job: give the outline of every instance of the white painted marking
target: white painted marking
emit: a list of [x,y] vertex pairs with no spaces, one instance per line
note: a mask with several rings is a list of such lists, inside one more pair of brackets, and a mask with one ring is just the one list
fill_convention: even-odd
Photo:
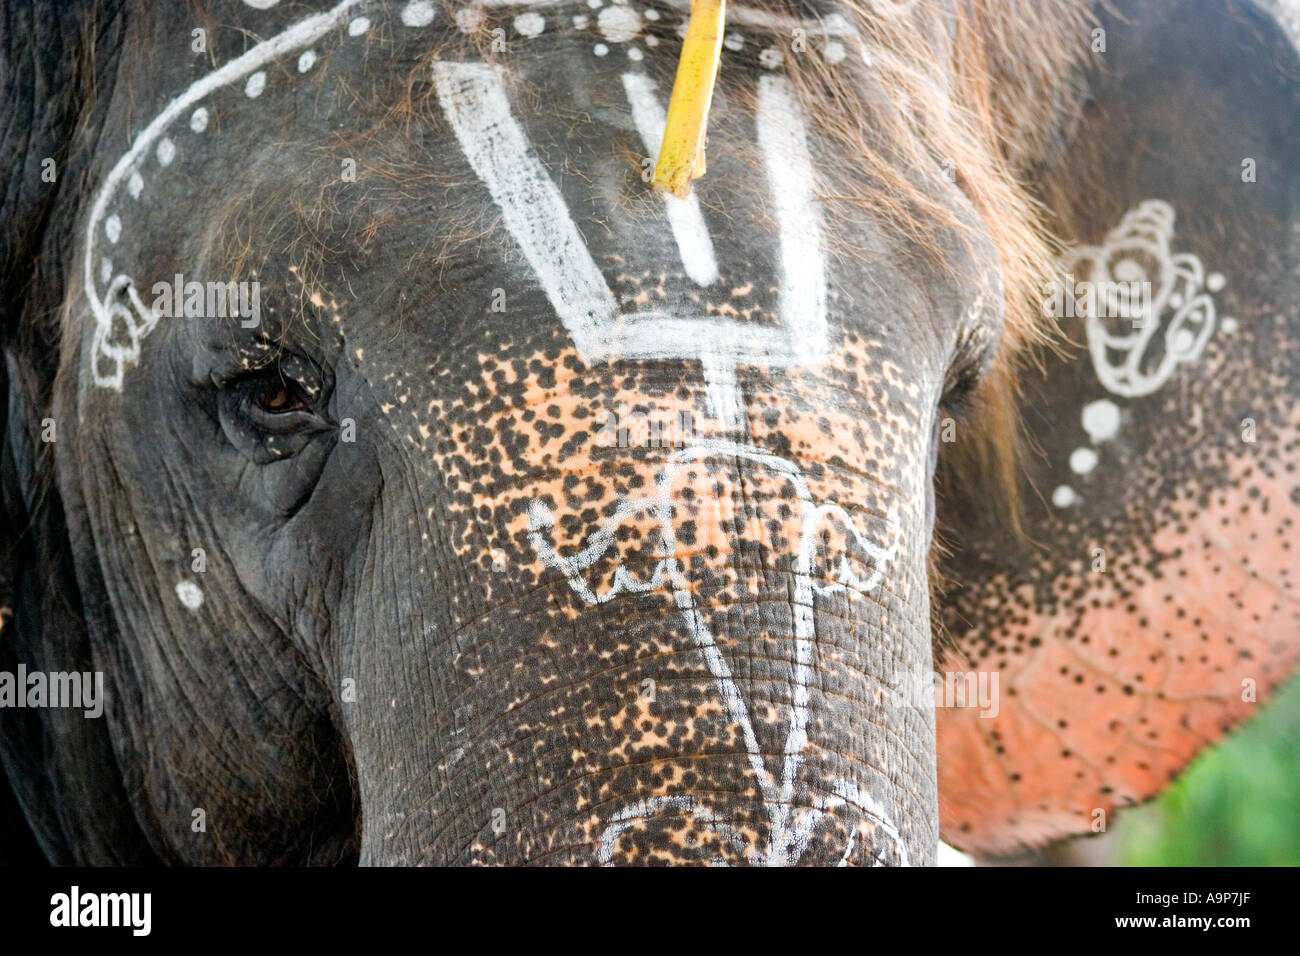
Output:
[[[1172,253],[1175,210],[1164,200],[1147,200],[1130,210],[1106,236],[1101,246],[1084,246],[1072,251],[1064,266],[1070,275],[1086,270],[1089,282],[1102,283],[1118,281],[1150,283],[1152,294],[1130,326],[1110,328],[1096,309],[1083,304],[1090,355],[1099,381],[1111,393],[1132,398],[1151,394],[1168,382],[1180,364],[1194,361],[1202,354],[1216,326],[1216,304],[1209,293],[1220,290],[1226,281],[1217,272],[1206,280],[1202,261],[1191,253]],[[1164,348],[1153,361],[1148,361],[1152,340],[1162,333]]]
[[117,214],[109,217],[105,224],[105,233],[110,242],[116,244],[120,237],[121,233],[121,222]]
[[1098,462],[1098,455],[1092,448],[1080,447],[1072,452],[1069,461],[1071,470],[1080,475],[1085,475],[1091,472],[1096,466]]
[[1238,329],[1238,321],[1233,317],[1225,317],[1221,321],[1221,327],[1223,332],[1228,335],[1235,333]]
[[[107,345],[114,315],[119,314],[120,302],[111,307],[99,295],[95,287],[93,267],[100,226],[108,216],[108,208],[123,181],[134,172],[141,159],[154,145],[171,123],[212,92],[240,80],[265,63],[314,42],[340,23],[343,15],[364,0],[343,0],[329,11],[306,18],[270,39],[258,44],[239,57],[200,79],[166,106],[136,138],[131,147],[115,164],[98,191],[87,222],[83,266],[83,284],[96,324],[92,358],[93,378],[97,386],[121,390],[126,364],[138,363],[140,341],[152,330],[157,320],[140,300],[129,277],[122,275],[117,277],[137,312],[138,321],[128,321],[132,342],[126,347]],[[111,370],[106,372],[99,367],[102,360],[110,364]]]
[[782,269],[780,312],[783,323],[789,331],[793,365],[812,365],[822,361],[829,346],[829,328],[827,318],[827,271],[822,244],[820,212],[813,190],[815,176],[802,119],[803,113],[785,77],[766,75],[759,77],[757,136],[776,212]]
[[843,45],[837,41],[831,41],[826,44],[824,53],[826,60],[833,64],[838,64],[844,61],[847,57],[847,53]]
[[[656,480],[655,491],[641,499],[625,500],[588,540],[588,545],[572,557],[562,557],[546,539],[556,519],[539,499],[530,504],[529,541],[543,564],[561,572],[575,593],[588,605],[600,605],[623,593],[643,593],[667,586],[715,681],[727,716],[738,727],[771,825],[766,846],[737,848],[752,862],[773,865],[795,864],[806,848],[814,825],[825,813],[849,803],[874,822],[894,844],[904,865],[909,861],[898,832],[875,801],[861,795],[851,782],[836,781],[834,797],[813,798],[817,814],[794,812],[796,782],[806,749],[809,693],[815,634],[813,611],[815,594],[865,594],[882,583],[884,565],[898,554],[898,538],[886,549],[863,535],[841,505],[815,503],[799,465],[756,448],[723,440],[710,440],[674,453]],[[792,697],[779,781],[768,767],[754,732],[749,708],[722,653],[696,605],[692,586],[678,559],[674,522],[677,479],[693,462],[710,458],[748,461],[788,478],[800,503],[801,532],[792,593],[795,652]],[[660,558],[648,579],[640,579],[618,561],[609,590],[596,593],[581,575],[616,544],[619,528],[628,517],[640,514],[657,519]],[[864,580],[851,569],[848,553],[842,555],[833,581],[822,585],[813,581],[813,564],[826,518],[833,516],[873,562],[873,572]],[[610,862],[617,836],[635,822],[667,809],[698,815],[710,812],[688,796],[667,796],[649,804],[641,800],[611,817],[602,840],[599,862]],[[883,520],[896,535],[897,516],[892,512]],[[846,861],[853,848],[850,843],[843,856]]]
[[432,23],[435,16],[435,12],[433,4],[427,0],[412,0],[403,9],[400,15],[401,22],[408,27],[424,27]]
[[207,129],[209,122],[209,111],[204,107],[198,107],[191,116],[190,123],[190,129],[196,133],[202,133]]
[[258,98],[264,90],[266,85],[266,75],[264,71],[259,71],[252,74],[246,82],[244,90],[245,94],[248,98]]
[[597,25],[603,37],[613,43],[629,42],[638,35],[642,25],[640,16],[635,9],[624,6],[611,6],[602,9],[597,18]]
[[[531,152],[525,136],[511,114],[500,69],[474,63],[436,63],[433,70],[443,108],[470,163],[504,213],[503,218],[580,352],[588,361],[628,359],[698,359],[703,363],[712,410],[730,431],[743,430],[744,423],[734,371],[739,364],[773,367],[820,364],[829,349],[826,266],[822,245],[820,211],[813,193],[814,174],[800,107],[784,77],[765,76],[760,79],[756,125],[778,228],[781,273],[779,327],[648,310],[623,316],[551,179]],[[694,253],[703,247],[688,214],[682,215],[681,243]],[[641,81],[632,80],[629,95],[644,109]],[[700,277],[712,274],[699,259]]]
[[1083,408],[1081,416],[1081,424],[1094,443],[1110,440],[1118,433],[1120,426],[1120,411],[1117,405],[1109,399],[1101,399],[1090,403]]
[[604,43],[596,43],[593,47],[593,53],[597,56],[602,57],[607,55],[609,51],[609,47]]
[[[695,193],[683,200],[663,191],[665,207],[670,226],[679,250],[680,259],[687,274],[697,285],[708,286],[718,280],[718,269],[714,248]],[[654,81],[643,73],[623,73],[623,83],[631,109],[633,120],[649,158],[654,159],[659,155],[667,114],[656,95]]]
[[297,62],[297,69],[299,73],[304,73],[311,69],[317,59],[315,52],[311,50],[307,50],[300,55]]
[[137,172],[133,171],[130,175],[127,186],[129,194],[134,198],[138,199],[144,187],[144,183],[141,175]]
[[204,603],[204,596],[202,590],[191,580],[180,580],[175,587],[175,592],[182,605],[191,610],[196,610]]
[[1206,288],[1211,292],[1220,292],[1226,285],[1226,279],[1222,273],[1216,272],[1211,272],[1206,279]]
[[618,314],[618,306],[568,212],[560,192],[532,152],[525,135],[512,116],[500,70],[487,64],[438,62],[432,66],[440,104],[472,169],[484,184],[502,212],[505,225],[518,244],[560,318],[581,351],[590,354],[590,344],[600,339],[600,329]]
[[739,51],[744,47],[744,38],[741,34],[730,32],[725,32],[723,44],[725,48],[734,52]]
[[783,62],[782,54],[774,47],[768,47],[760,52],[759,59],[761,65],[768,69],[775,69],[781,66]]
[[475,7],[463,7],[456,12],[455,17],[458,29],[463,33],[472,34],[478,31],[484,19],[485,15],[482,10]]
[[364,16],[360,16],[349,22],[347,31],[350,36],[355,37],[362,35],[370,29],[371,23],[370,19]]
[[1080,502],[1081,500],[1075,491],[1068,485],[1060,485],[1054,491],[1052,497],[1052,501],[1055,506],[1059,508],[1065,508],[1070,507]]
[[517,16],[513,22],[514,28],[523,36],[531,38],[539,35],[545,30],[545,18],[535,11],[529,11]]
[[112,274],[112,262],[105,256],[101,261],[101,271],[100,269],[101,282],[107,283],[111,280]]
[[629,47],[627,51],[628,59],[634,62],[641,62],[643,59],[643,52],[637,47]]
[[255,9],[264,10],[271,8],[277,4],[280,0],[242,0],[245,4]]
[[174,142],[169,138],[163,138],[159,143],[156,151],[156,155],[159,163],[165,167],[170,165],[174,158],[176,153]]

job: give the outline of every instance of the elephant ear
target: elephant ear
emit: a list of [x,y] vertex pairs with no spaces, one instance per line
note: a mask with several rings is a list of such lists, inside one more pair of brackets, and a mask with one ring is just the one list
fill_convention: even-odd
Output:
[[[60,356],[59,318],[74,267],[69,251],[109,100],[101,87],[121,49],[124,27],[122,4],[79,0],[0,0],[0,197],[0,509],[0,672],[84,672],[97,670],[85,623],[88,616],[107,617],[103,596],[93,597],[76,575],[67,518],[54,481],[54,449],[67,440],[70,424],[53,409],[52,393]],[[106,717],[87,718],[76,708],[0,708],[0,862],[26,862],[42,857],[55,864],[145,864],[158,862],[137,822],[116,759]]]
[[942,838],[978,856],[1015,853],[1063,836],[1104,829],[1112,809],[1156,795],[1199,752],[1256,712],[1265,693],[1293,673],[1300,650],[1300,471],[1300,101],[1300,9],[1278,3],[1135,1],[1114,5],[1100,22],[1106,46],[1088,80],[1071,141],[1036,183],[1068,250],[1063,265],[1074,296],[1045,289],[1069,345],[1021,375],[1019,400],[1024,442],[1019,489],[1023,535],[972,490],[977,480],[940,461],[936,599],[948,637],[936,658],[940,672],[986,671],[997,677],[995,706],[968,707],[951,694],[937,708]]

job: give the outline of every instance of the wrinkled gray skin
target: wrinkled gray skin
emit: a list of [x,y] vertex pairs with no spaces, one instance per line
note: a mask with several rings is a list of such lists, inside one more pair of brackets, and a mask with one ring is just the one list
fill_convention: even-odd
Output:
[[[480,59],[439,20],[422,33],[399,22],[400,5],[367,4],[368,34],[336,28],[311,45],[319,61],[300,74],[296,50],[267,67],[265,91],[249,98],[243,79],[211,95],[206,130],[192,131],[187,108],[169,132],[176,154],[165,168],[149,153],[139,198],[117,191],[121,236],[95,247],[145,295],[157,280],[255,278],[262,284],[259,327],[217,318],[161,319],[110,388],[82,273],[94,200],[112,167],[169,100],[221,65],[309,12],[215,1],[161,17],[140,3],[4,5],[4,335],[8,382],[4,469],[7,627],[1,665],[104,671],[110,692],[103,721],[55,710],[2,712],[5,768],[41,853],[57,863],[195,863],[934,862],[940,826],[934,709],[908,685],[933,667],[927,558],[934,532],[938,426],[947,403],[977,382],[993,357],[1001,320],[996,263],[988,242],[950,243],[945,269],[918,270],[909,240],[854,208],[824,217],[828,254],[827,351],[800,367],[738,362],[743,426],[721,422],[695,359],[593,357],[573,337],[454,135],[420,58],[441,41],[460,43],[451,59]],[[513,112],[572,215],[601,274],[627,308],[781,321],[779,215],[757,146],[750,90],[763,72],[757,41],[729,59],[713,109],[708,175],[697,187],[722,277],[706,289],[688,280],[659,198],[641,180],[642,146],[621,83],[626,55],[593,56],[591,35],[550,21],[522,55],[507,56]],[[666,422],[689,410],[697,429],[677,450],[601,443],[596,429],[621,403]],[[974,222],[970,204],[938,167],[909,174],[960,222]],[[665,102],[675,62],[675,14],[644,61]],[[575,555],[604,525],[616,529],[590,567],[566,577],[544,554]],[[833,195],[849,160],[813,144],[821,184]],[[619,502],[650,495],[665,474],[673,510],[619,512]],[[629,574],[648,582],[659,568],[658,586],[593,603]],[[415,75],[412,114],[380,123]],[[676,584],[664,583],[664,521],[673,529]],[[194,25],[208,29],[209,55],[188,52]],[[57,158],[58,184],[39,181],[44,156]],[[800,533],[811,530],[811,562],[800,565]],[[56,422],[57,442],[39,441],[44,418]],[[802,520],[812,503],[843,509]],[[130,344],[120,323],[108,342]]]

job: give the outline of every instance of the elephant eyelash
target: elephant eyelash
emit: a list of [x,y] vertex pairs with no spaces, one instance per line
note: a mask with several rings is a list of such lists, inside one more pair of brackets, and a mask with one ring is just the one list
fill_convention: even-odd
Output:
[[972,397],[972,390],[968,390],[940,401],[940,409],[945,412],[953,419],[959,421],[969,418],[974,413],[975,407]]
[[964,376],[946,390],[939,403],[940,410],[946,413],[955,420],[962,420],[968,418],[974,413],[976,406],[974,395],[979,381],[974,375]]

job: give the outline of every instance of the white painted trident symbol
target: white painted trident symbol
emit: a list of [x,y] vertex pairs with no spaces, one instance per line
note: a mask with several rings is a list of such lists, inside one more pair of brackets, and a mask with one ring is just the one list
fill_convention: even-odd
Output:
[[[806,849],[813,830],[827,812],[850,806],[869,818],[893,843],[902,862],[907,863],[906,847],[882,807],[850,781],[836,781],[829,796],[816,796],[811,812],[792,813],[796,784],[807,739],[809,685],[815,636],[813,596],[849,591],[863,594],[877,587],[883,578],[883,565],[897,554],[898,541],[884,548],[861,534],[841,505],[815,503],[799,466],[757,448],[718,439],[683,449],[670,457],[651,494],[625,502],[589,537],[587,546],[571,557],[561,556],[546,538],[555,518],[545,504],[534,500],[530,509],[529,540],[542,563],[563,573],[573,591],[589,606],[604,603],[623,593],[641,593],[668,588],[718,687],[727,715],[739,727],[771,827],[766,848],[747,846],[738,832],[690,795],[667,795],[634,802],[611,817],[602,836],[599,858],[604,864],[611,861],[618,835],[642,820],[666,811],[689,813],[712,827],[749,862],[770,865],[795,864]],[[796,562],[793,604],[796,653],[793,696],[779,779],[766,766],[754,731],[749,708],[699,608],[677,557],[672,502],[674,480],[690,463],[711,457],[752,462],[790,479],[800,503],[801,534]],[[648,580],[638,578],[620,563],[615,569],[613,586],[596,593],[581,575],[614,546],[619,525],[628,517],[640,512],[658,519],[660,558]],[[841,556],[831,582],[819,585],[811,576],[818,528],[826,516],[838,517],[875,566],[865,579],[853,572],[847,553]],[[855,845],[852,834],[840,863],[846,865]],[[885,518],[889,528],[897,525],[893,512]]]
[[[774,202],[781,268],[779,327],[660,312],[625,315],[596,265],[554,182],[531,150],[525,134],[512,116],[501,69],[478,62],[438,62],[432,67],[441,105],[468,161],[502,211],[503,219],[579,351],[590,362],[623,359],[697,359],[702,363],[713,413],[732,430],[741,424],[734,377],[737,365],[777,367],[820,364],[828,353],[827,284],[820,215],[812,190],[813,170],[799,106],[784,76],[762,75],[758,85],[757,134]],[[667,215],[689,277],[704,287],[718,279],[716,256],[695,195],[683,201],[665,193]],[[625,73],[622,80],[634,121],[650,156],[658,153],[665,118],[651,79],[642,73]]]

